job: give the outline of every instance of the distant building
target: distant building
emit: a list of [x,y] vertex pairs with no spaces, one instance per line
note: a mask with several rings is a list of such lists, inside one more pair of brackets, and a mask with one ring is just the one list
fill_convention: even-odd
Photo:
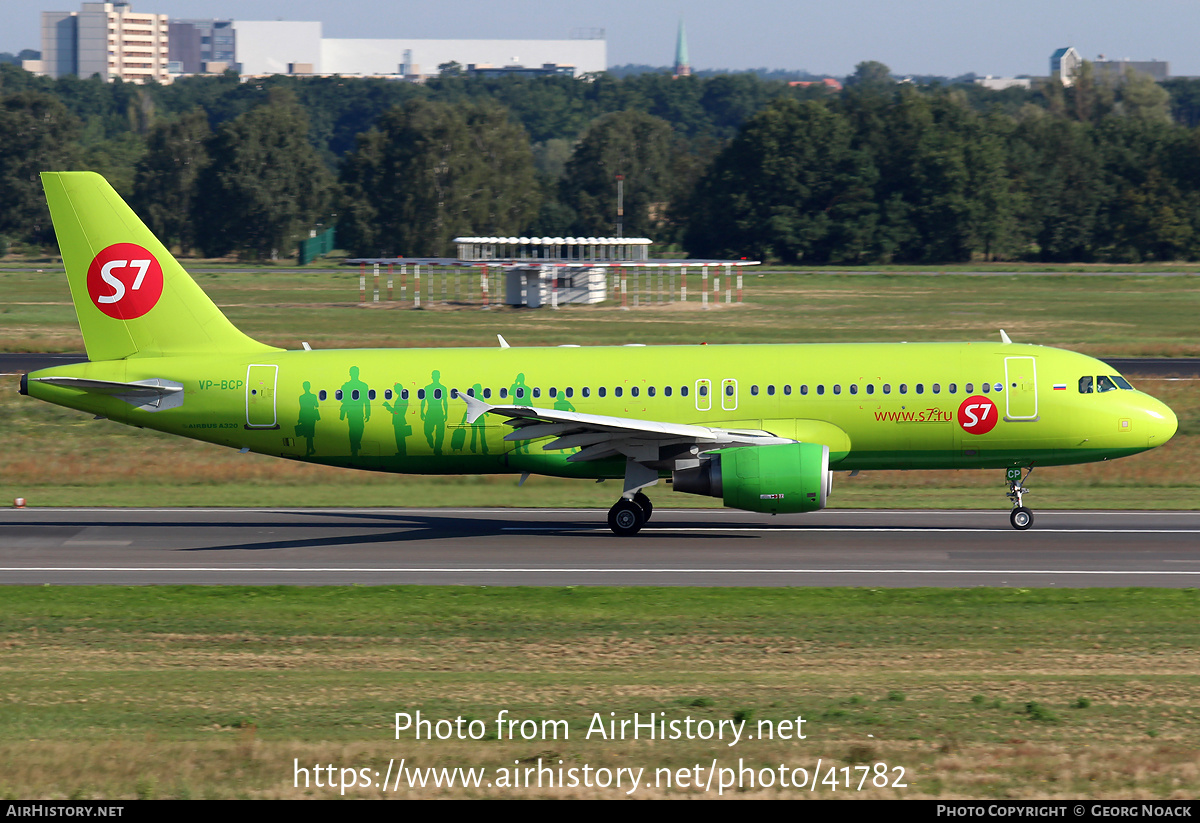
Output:
[[218,68],[223,71],[225,67],[236,67],[236,33],[232,20],[210,20],[194,19],[170,21],[169,26],[169,48],[170,60],[178,65],[177,73],[190,74],[212,72]]
[[1119,81],[1124,77],[1127,70],[1131,70],[1149,75],[1157,82],[1165,81],[1170,75],[1168,61],[1158,61],[1106,60],[1104,55],[1100,55],[1097,60],[1092,63],[1096,78],[1106,78],[1115,82]]
[[42,12],[42,70],[52,78],[73,75],[86,78],[97,74],[105,80],[120,79],[124,81],[140,83],[152,80],[163,83],[171,82],[168,70],[169,52],[167,15],[135,13],[128,2],[102,3],[83,3],[79,12]]
[[686,77],[692,74],[689,57],[684,25],[682,17],[679,22],[674,67],[674,77]]
[[805,88],[814,85],[822,85],[832,92],[840,92],[843,88],[843,84],[834,78],[828,77],[818,81],[789,81],[788,85],[791,87],[798,87]]
[[1073,85],[1074,80],[1082,63],[1082,59],[1077,51],[1072,47],[1058,48],[1050,57],[1050,76],[1058,80],[1065,86]]
[[985,77],[975,79],[974,83],[990,90],[994,90],[998,91],[1010,88],[1014,88],[1032,89],[1032,78],[1024,77],[994,77],[989,75]]
[[575,67],[549,63],[539,67],[529,67],[514,65],[498,67],[482,64],[468,64],[466,70],[467,76],[488,77],[517,76],[533,77],[542,76],[562,75],[573,77],[575,73]]
[[461,66],[492,67],[531,66],[525,73],[545,74],[548,64],[564,69],[572,66],[577,73],[602,72],[607,66],[606,42],[602,30],[594,30],[589,36],[565,40],[455,40],[324,38],[320,22],[284,21],[237,21],[232,24],[236,34],[236,60],[243,75],[287,74],[289,65],[304,65],[317,75],[419,77],[423,68],[425,76],[438,74],[438,66],[456,63]]

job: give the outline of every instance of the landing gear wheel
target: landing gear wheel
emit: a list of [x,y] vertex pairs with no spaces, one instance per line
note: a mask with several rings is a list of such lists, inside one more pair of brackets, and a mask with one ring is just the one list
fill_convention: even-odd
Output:
[[631,500],[621,499],[610,509],[608,520],[610,527],[617,536],[631,536],[636,535],[646,521],[646,517],[641,506]]
[[648,522],[651,518],[653,511],[653,505],[649,498],[644,493],[639,491],[633,496],[633,501],[641,507],[644,517],[643,522]]
[[1023,506],[1019,506],[1011,510],[1010,521],[1013,527],[1018,530],[1026,530],[1030,528],[1033,522],[1033,514],[1031,510]]
[[1023,478],[1021,468],[1017,467],[1009,468],[1006,472],[1006,481],[1009,488],[1007,495],[1013,505],[1010,517],[1011,526],[1018,530],[1026,530],[1030,528],[1033,522],[1033,512],[1023,505],[1023,495],[1030,491],[1022,485],[1032,472],[1033,467],[1031,463]]

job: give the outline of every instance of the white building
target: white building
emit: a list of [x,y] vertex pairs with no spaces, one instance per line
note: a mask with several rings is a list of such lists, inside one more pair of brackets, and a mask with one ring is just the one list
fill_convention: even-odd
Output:
[[128,2],[102,3],[83,3],[79,12],[42,12],[42,68],[52,79],[70,74],[85,78],[97,74],[105,80],[120,79],[124,81],[141,83],[151,79],[163,83],[171,82],[167,69],[169,48],[167,15],[135,13]]
[[237,57],[243,75],[259,75],[300,73],[372,76],[377,75],[437,75],[439,65],[454,62],[465,68],[470,64],[498,66],[543,66],[547,64],[574,66],[576,75],[604,71],[607,66],[606,42],[603,38],[554,40],[441,40],[415,39],[349,39],[323,38],[321,22],[261,21],[235,21]]

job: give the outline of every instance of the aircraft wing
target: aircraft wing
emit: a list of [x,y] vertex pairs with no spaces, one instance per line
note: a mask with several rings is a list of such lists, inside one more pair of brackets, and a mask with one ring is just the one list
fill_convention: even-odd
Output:
[[459,392],[459,397],[468,404],[470,423],[487,413],[504,416],[515,430],[504,437],[508,441],[520,441],[550,437],[556,438],[543,446],[543,450],[581,449],[567,458],[571,463],[596,460],[620,455],[651,468],[669,470],[685,469],[699,465],[699,454],[705,451],[736,446],[769,445],[796,442],[761,430],[732,430],[685,424],[680,424],[513,405],[493,405]]

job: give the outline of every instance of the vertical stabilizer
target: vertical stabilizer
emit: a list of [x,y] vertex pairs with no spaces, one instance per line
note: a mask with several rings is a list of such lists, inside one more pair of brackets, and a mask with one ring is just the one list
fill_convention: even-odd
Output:
[[133,357],[277,351],[246,336],[231,323],[102,176],[91,172],[46,172],[41,175],[88,357],[95,362]]

